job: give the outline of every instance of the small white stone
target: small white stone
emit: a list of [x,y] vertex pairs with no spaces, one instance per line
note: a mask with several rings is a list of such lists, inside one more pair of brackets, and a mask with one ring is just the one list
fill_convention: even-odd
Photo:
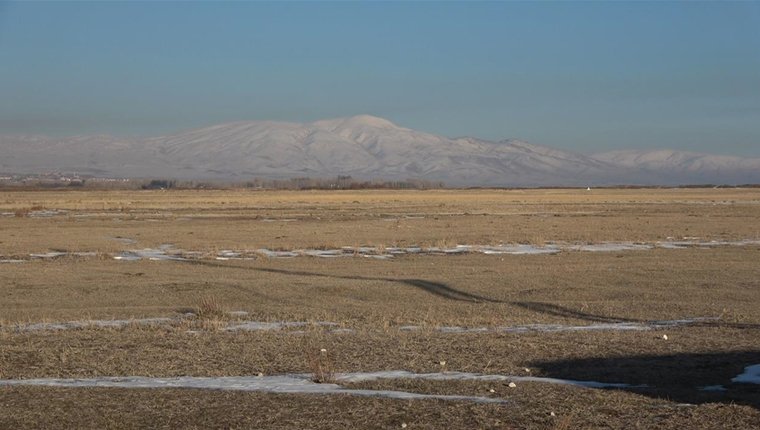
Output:
[[493,389],[489,389],[490,394],[491,393],[495,393],[495,390]]
[[531,370],[528,368],[524,368],[523,370],[527,373],[531,373]]
[[324,348],[323,348],[319,350],[321,351],[319,352],[325,353],[328,351]]
[[260,372],[256,375],[259,377],[263,377],[265,375],[261,372]]
[[557,415],[553,412],[554,411],[550,412],[550,416],[554,417]]
[[518,386],[513,382],[511,382],[507,385],[511,388],[515,388]]
[[439,363],[441,366],[445,366],[446,365],[446,361],[442,361],[444,360],[440,361]]
[[662,339],[667,340],[668,340],[668,337],[665,333],[662,337]]
[[401,426],[401,428],[407,428],[407,424],[406,423],[402,423]]

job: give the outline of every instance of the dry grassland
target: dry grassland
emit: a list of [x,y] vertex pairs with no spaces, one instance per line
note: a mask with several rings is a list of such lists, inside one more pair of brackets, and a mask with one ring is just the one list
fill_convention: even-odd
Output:
[[[219,250],[331,248],[345,246],[450,246],[461,244],[634,241],[760,239],[760,189],[603,190],[526,190],[307,192],[233,191],[0,192],[0,259],[24,259],[23,263],[0,263],[0,378],[62,378],[139,375],[155,377],[265,375],[311,372],[314,347],[329,351],[331,372],[402,370],[418,372],[454,371],[629,383],[648,387],[612,390],[523,382],[512,388],[503,382],[386,379],[349,384],[345,387],[491,397],[506,400],[505,404],[481,404],[459,401],[362,398],[345,395],[271,394],[188,389],[0,387],[0,428],[402,428],[591,428],[760,428],[760,386],[730,382],[746,366],[760,363],[760,245],[608,252],[564,252],[554,255],[406,255],[387,260],[354,257],[230,260],[212,259]],[[510,333],[497,328],[532,325],[646,324],[652,321],[703,318],[678,326],[662,326],[649,329]],[[212,256],[189,261],[116,261],[109,254],[166,244]],[[171,317],[168,324],[62,330],[24,330],[28,323]],[[306,322],[310,324],[269,331],[227,331],[223,328],[243,320]],[[29,260],[29,254],[53,251],[98,252],[97,256]],[[486,332],[446,333],[440,327],[488,328]],[[710,385],[724,385],[728,391],[699,391]]]

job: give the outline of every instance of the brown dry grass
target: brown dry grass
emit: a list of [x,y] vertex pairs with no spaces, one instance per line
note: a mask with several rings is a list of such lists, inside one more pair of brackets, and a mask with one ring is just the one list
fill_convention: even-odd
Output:
[[[319,428],[339,426],[397,428],[404,421],[412,428],[470,427],[495,428],[702,428],[759,426],[760,393],[734,383],[727,394],[698,392],[694,385],[726,384],[747,365],[760,362],[760,248],[751,247],[602,253],[566,253],[550,256],[407,256],[384,261],[358,258],[179,262],[146,261],[126,262],[97,258],[67,258],[0,266],[0,376],[10,378],[95,376],[99,375],[212,376],[310,372],[326,383],[334,372],[403,369],[421,372],[453,371],[522,374],[527,366],[534,375],[650,384],[657,387],[649,392],[603,391],[520,383],[514,391],[496,387],[494,395],[508,399],[505,406],[367,399],[174,390],[86,390],[0,388],[0,428],[49,427],[240,427]],[[186,250],[328,248],[347,245],[429,245],[660,240],[694,235],[706,240],[760,238],[760,190],[592,190],[289,192],[212,191],[144,192],[0,192],[0,213],[37,206],[70,211],[52,218],[0,217],[0,257],[55,250],[115,252],[170,243]],[[637,332],[443,334],[434,329],[439,326],[492,327],[539,323],[588,324],[596,322],[687,318],[697,316],[721,316],[720,320],[687,327]],[[14,323],[179,315],[190,308],[199,316],[165,327],[130,326],[119,329],[19,332],[12,329]],[[236,310],[249,311],[248,319],[260,321],[333,321],[354,332],[331,333],[333,326],[239,334],[222,330]],[[435,393],[489,395],[482,383],[405,381],[376,381],[358,386]],[[399,325],[421,325],[419,332],[400,331]],[[115,237],[136,239],[137,244],[121,244]],[[689,409],[677,405],[684,400],[700,405]]]
[[179,248],[209,252],[219,249],[255,249],[263,247],[278,249],[339,247],[353,244],[412,245],[434,246],[439,243],[482,244],[509,242],[525,243],[550,241],[593,242],[619,240],[663,240],[668,237],[696,236],[705,239],[760,238],[757,219],[760,208],[760,190],[746,189],[666,190],[583,190],[448,191],[279,192],[226,191],[128,192],[0,192],[0,213],[36,205],[69,211],[49,219],[0,217],[4,254],[21,254],[59,248],[75,251],[114,251],[130,248],[112,239],[119,236],[138,240],[132,248],[154,247],[164,243],[173,243]]
[[322,336],[316,336],[312,335],[304,338],[302,345],[302,349],[308,370],[311,374],[311,381],[318,383],[335,383],[335,366],[333,362],[333,352],[324,347],[327,343]]
[[446,325],[489,326],[541,323],[588,323],[588,315],[599,319],[669,319],[699,316],[721,316],[729,322],[760,323],[755,304],[760,300],[758,247],[670,250],[610,253],[567,253],[551,256],[406,256],[394,260],[298,258],[294,259],[188,263],[144,261],[134,262],[88,259],[40,261],[4,266],[0,274],[3,298],[0,302],[0,314],[6,322],[36,321],[45,318],[56,322],[84,318],[122,318],[176,315],[179,310],[198,308],[198,297],[214,297],[214,309],[251,312],[250,319],[269,321],[274,320],[347,322],[349,327],[390,327],[407,324],[430,326]]
[[216,319],[221,319],[226,316],[227,312],[215,296],[208,296],[200,299],[195,309],[195,314],[198,318],[207,320]]

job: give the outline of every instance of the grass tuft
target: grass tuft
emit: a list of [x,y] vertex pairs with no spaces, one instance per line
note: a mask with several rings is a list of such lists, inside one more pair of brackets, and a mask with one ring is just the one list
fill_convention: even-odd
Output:
[[221,319],[226,316],[227,313],[216,297],[208,296],[200,299],[196,307],[194,312],[199,319],[208,320],[216,320]]
[[306,361],[311,374],[311,380],[316,383],[335,383],[336,380],[333,362],[330,352],[325,348],[321,346],[321,343],[312,339],[305,341],[303,347]]

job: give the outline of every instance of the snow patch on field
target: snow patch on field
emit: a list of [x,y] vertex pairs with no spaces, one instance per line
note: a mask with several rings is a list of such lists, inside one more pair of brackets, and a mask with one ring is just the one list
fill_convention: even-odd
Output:
[[[626,322],[583,325],[535,324],[514,326],[474,327],[446,326],[433,328],[434,331],[451,334],[506,333],[512,333],[517,334],[535,332],[551,333],[557,332],[604,331],[646,331],[688,325],[708,321],[719,321],[718,317],[697,317],[684,319],[641,322]],[[189,313],[172,318],[164,317],[136,319],[94,320],[84,320],[61,322],[45,322],[9,325],[12,330],[22,331],[65,330],[95,328],[123,328],[131,325],[142,326],[170,326],[195,318],[194,314]],[[220,330],[233,332],[240,331],[268,331],[307,327],[332,327],[329,333],[346,333],[354,331],[349,328],[338,328],[340,324],[327,321],[256,321],[242,320],[225,321]],[[405,325],[397,328],[401,331],[415,331],[422,330],[423,326]],[[244,317],[249,314],[244,311],[227,312],[230,317],[237,318]]]
[[[517,333],[540,332],[563,332],[586,331],[642,331],[660,329],[693,324],[708,321],[718,321],[719,317],[698,317],[692,318],[673,320],[660,320],[644,322],[626,322],[604,323],[585,325],[537,324],[522,325],[516,326],[484,327],[467,327],[453,326],[435,327],[434,330],[444,333]],[[421,330],[422,326],[408,325],[398,327],[402,331],[412,331]]]
[[67,330],[91,328],[123,328],[131,325],[146,326],[166,325],[178,319],[162,317],[160,318],[128,319],[108,320],[88,320],[61,322],[45,322],[26,324],[17,324],[12,327],[17,331],[44,331]]
[[181,388],[268,392],[273,393],[328,394],[345,394],[369,397],[382,397],[407,400],[431,399],[485,403],[506,403],[503,399],[493,397],[425,394],[401,391],[387,390],[353,389],[341,386],[340,383],[356,383],[386,379],[448,381],[466,381],[509,382],[511,387],[516,387],[515,382],[530,382],[569,385],[588,388],[646,388],[646,385],[634,385],[623,383],[612,383],[526,376],[515,376],[459,372],[417,373],[400,370],[390,371],[342,373],[335,375],[335,383],[314,383],[310,374],[292,374],[269,376],[184,377],[160,378],[136,376],[65,379],[48,378],[28,379],[10,379],[0,380],[0,386],[50,386],[70,388],[90,387],[105,388]]
[[49,386],[71,388],[91,387],[98,388],[181,388],[263,392],[274,393],[324,394],[344,394],[367,397],[380,397],[407,400],[422,400],[429,399],[483,403],[505,403],[504,399],[475,396],[423,394],[403,391],[383,390],[355,389],[346,388],[336,384],[312,382],[310,375],[295,374],[275,376],[183,377],[169,378],[157,378],[136,376],[124,377],[110,377],[71,379],[56,379],[48,378],[34,379],[0,380],[0,386]]
[[189,259],[180,255],[181,251],[175,251],[170,254],[169,252],[172,250],[173,246],[169,244],[162,244],[157,249],[151,248],[146,248],[139,250],[126,251],[112,257],[117,260],[128,261],[136,261],[144,259],[155,261],[186,261]]
[[338,326],[338,324],[333,322],[325,322],[321,321],[313,322],[306,322],[302,321],[290,322],[285,321],[275,322],[244,321],[244,322],[235,323],[225,328],[226,331],[259,331],[280,330],[293,327],[317,326],[330,327]]
[[525,376],[515,376],[492,374],[483,374],[463,372],[458,372],[416,373],[397,370],[395,371],[363,372],[340,374],[336,375],[336,381],[352,383],[378,380],[379,379],[408,379],[443,381],[480,381],[503,382],[534,382],[577,386],[589,388],[644,388],[648,386],[644,385],[634,385],[623,383],[609,383],[593,381],[584,381],[543,377]]
[[[93,320],[84,320],[60,322],[45,322],[8,325],[10,329],[21,332],[69,330],[96,328],[123,328],[131,326],[153,326],[170,327],[185,321],[189,321],[195,318],[194,314],[190,313],[175,317],[164,317],[133,319]],[[222,331],[266,331],[281,330],[298,327],[339,327],[338,323],[323,321],[282,321],[268,322],[244,320],[232,320],[223,322]],[[234,311],[227,314],[232,317],[245,317],[249,313],[242,311]],[[342,333],[350,331],[349,329],[336,329],[329,332]]]
[[[610,252],[643,251],[659,248],[664,249],[706,248],[737,246],[753,246],[760,245],[760,240],[747,239],[738,241],[711,241],[707,242],[689,241],[665,241],[650,243],[618,242],[606,242],[594,244],[580,244],[552,243],[544,245],[518,244],[486,245],[457,245],[453,247],[393,247],[349,246],[333,249],[312,249],[272,250],[265,248],[250,250],[224,250],[214,253],[176,249],[171,244],[165,244],[155,248],[147,248],[136,250],[127,250],[111,256],[116,260],[125,261],[149,260],[154,261],[189,261],[209,258],[222,261],[233,260],[254,260],[257,255],[269,258],[290,258],[306,256],[320,258],[361,257],[385,260],[400,256],[413,254],[420,255],[457,255],[478,253],[486,255],[549,255],[564,252]],[[91,257],[110,254],[99,254],[95,252],[74,252],[52,251],[51,252],[30,254],[30,259],[52,259],[68,256]],[[0,262],[22,262],[16,259],[0,259]],[[134,239],[112,238],[127,243]]]

